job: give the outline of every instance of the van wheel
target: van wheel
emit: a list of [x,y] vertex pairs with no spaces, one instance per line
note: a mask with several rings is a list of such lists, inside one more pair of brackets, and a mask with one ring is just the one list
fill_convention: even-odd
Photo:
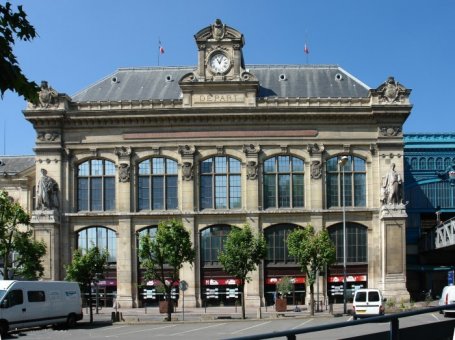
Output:
[[67,319],[67,323],[66,324],[67,328],[74,328],[76,325],[77,319],[76,321],[76,316],[74,314],[70,314]]
[[8,325],[5,321],[1,321],[3,322],[0,322],[0,334],[2,338],[6,337],[8,333],[9,329]]

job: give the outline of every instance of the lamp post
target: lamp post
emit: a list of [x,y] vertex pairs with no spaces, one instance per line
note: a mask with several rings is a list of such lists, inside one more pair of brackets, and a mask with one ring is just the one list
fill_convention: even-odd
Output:
[[347,314],[346,297],[347,287],[346,276],[347,278],[346,267],[347,254],[346,233],[346,227],[345,204],[345,190],[344,186],[345,182],[345,177],[344,179],[345,172],[344,167],[348,160],[348,156],[343,156],[339,159],[338,163],[341,168],[342,172],[341,190],[342,194],[342,198],[343,228],[343,310],[344,314]]

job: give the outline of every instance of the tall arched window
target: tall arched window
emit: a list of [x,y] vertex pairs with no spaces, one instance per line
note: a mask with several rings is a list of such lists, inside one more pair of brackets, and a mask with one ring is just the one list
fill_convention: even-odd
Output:
[[418,169],[418,165],[417,158],[413,157],[411,160],[411,169],[416,170]]
[[304,207],[304,161],[300,158],[289,156],[275,156],[264,161],[264,208],[289,208]]
[[115,167],[114,163],[107,160],[93,159],[80,164],[78,167],[77,181],[78,203],[78,211],[106,211],[115,209]]
[[[367,228],[364,226],[356,223],[346,222],[346,233],[347,237],[346,241],[347,245],[347,255],[346,262],[351,264],[356,263],[365,263],[368,261],[367,254]],[[328,228],[329,235],[336,248],[336,263],[340,264],[343,263],[343,227],[342,222]]]
[[[340,194],[342,185],[344,185],[344,198],[346,206],[351,206],[364,207],[366,204],[366,167],[365,160],[353,156],[349,156],[343,170],[338,163],[342,156],[338,156],[327,160],[327,207],[332,207],[337,206],[341,207],[343,204],[343,195]],[[344,172],[344,178],[341,177]]]
[[93,227],[89,227],[78,232],[78,247],[82,252],[83,254],[89,249],[96,246],[101,250],[107,250],[109,254],[108,262],[111,264],[116,263],[117,244],[116,243],[116,233],[112,230],[102,226],[95,226]]
[[431,170],[435,170],[435,162],[434,158],[430,157],[428,160],[428,169]]
[[218,258],[219,252],[224,249],[224,244],[226,240],[228,234],[232,229],[232,227],[228,225],[217,225],[205,229],[201,231],[201,263],[202,267],[219,266],[219,262]]
[[200,163],[200,205],[201,209],[237,209],[241,207],[241,165],[240,161],[234,158],[226,156],[217,156],[206,159]]
[[444,168],[443,165],[443,161],[441,157],[438,157],[436,160],[436,170],[442,170]]
[[427,161],[426,158],[422,157],[421,159],[420,157],[419,163],[420,161],[419,168],[421,170],[426,170]]
[[177,192],[178,194],[177,167],[177,162],[171,159],[156,157],[139,163],[138,168],[138,210],[158,210],[177,209],[178,205]]
[[282,265],[290,263],[294,265],[296,264],[295,259],[289,255],[287,244],[287,239],[290,233],[295,230],[296,226],[288,224],[279,224],[265,229],[264,234],[267,245],[267,256],[265,260],[266,265],[270,265],[277,264]]

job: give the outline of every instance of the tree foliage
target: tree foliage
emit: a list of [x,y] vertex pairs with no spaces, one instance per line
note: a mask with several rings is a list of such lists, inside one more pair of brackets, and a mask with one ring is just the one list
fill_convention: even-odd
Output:
[[46,244],[42,241],[37,241],[33,239],[33,230],[21,231],[20,226],[28,226],[30,223],[30,217],[17,202],[13,201],[6,191],[0,191],[0,258],[3,263],[3,268],[0,269],[4,278],[19,278],[31,280],[37,279],[43,275],[44,269],[40,259],[46,254]]
[[23,11],[22,6],[17,6],[17,11],[13,11],[11,4],[7,1],[4,5],[0,4],[0,91],[1,97],[8,90],[16,92],[21,96],[31,102],[37,102],[39,87],[35,82],[29,81],[23,73],[13,52],[13,47],[16,39],[27,41],[34,39],[37,35],[34,27],[28,22],[26,13]]
[[145,271],[145,280],[157,280],[163,286],[168,303],[167,320],[171,321],[172,305],[170,304],[172,287],[179,281],[179,272],[185,263],[193,264],[195,257],[195,252],[192,246],[190,233],[184,227],[181,221],[174,220],[160,221],[155,237],[150,237],[150,235],[146,235],[140,238],[140,244],[138,252],[140,262]]
[[254,235],[250,226],[247,224],[240,228],[233,228],[231,232],[228,235],[223,249],[219,255],[219,260],[224,269],[227,273],[236,277],[240,282],[240,290],[242,294],[242,318],[245,318],[245,307],[244,288],[245,282],[248,282],[252,279],[247,275],[256,269],[258,264],[266,257],[266,243],[262,233],[256,236]]
[[98,279],[103,277],[107,267],[108,255],[107,250],[101,250],[97,247],[94,246],[88,250],[84,255],[80,249],[78,249],[74,252],[72,262],[65,267],[66,271],[66,275],[65,280],[78,282],[81,288],[81,291],[88,293],[88,303],[90,307],[90,322],[93,323],[92,298],[92,283],[96,283]]
[[288,244],[289,254],[294,257],[301,267],[302,272],[305,272],[307,283],[310,287],[310,295],[311,315],[314,315],[314,284],[317,278],[318,272],[323,271],[328,266],[335,262],[336,258],[336,250],[330,238],[328,233],[325,229],[315,233],[313,226],[309,225],[304,228],[295,229],[288,237]]

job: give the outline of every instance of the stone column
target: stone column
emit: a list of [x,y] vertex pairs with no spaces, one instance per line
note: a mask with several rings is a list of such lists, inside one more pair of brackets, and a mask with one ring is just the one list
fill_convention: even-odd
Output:
[[[261,265],[259,264],[254,272],[250,272],[248,276],[252,279],[249,283],[245,282],[244,295],[245,293],[245,303],[246,307],[260,307],[262,304],[262,298],[263,294],[261,294],[263,285],[263,272],[261,269]],[[247,222],[251,227],[254,233],[259,233],[259,220],[258,216],[253,216],[251,215],[247,217],[248,221]]]
[[32,212],[31,224],[34,230],[34,236],[37,241],[43,240],[46,245],[46,253],[43,258],[42,262],[44,269],[44,274],[43,279],[50,280],[60,280],[60,253],[59,249],[60,233],[60,222],[58,212],[55,210],[39,210]]
[[[195,263],[191,264],[185,263],[179,273],[180,279],[186,281],[189,286],[185,292],[185,307],[197,307],[197,296],[200,289],[200,281],[199,276],[196,269],[198,267],[196,264],[199,260],[198,234],[195,230],[194,221],[194,216],[184,216],[182,219],[183,224],[188,232],[189,230],[191,240],[196,253],[195,259]],[[183,303],[182,302],[182,291],[180,291],[179,304]]]
[[131,229],[131,222],[130,218],[120,218],[118,223],[117,244],[117,301],[122,308],[129,308],[133,307],[133,289],[136,289],[132,285],[132,241],[133,241]]
[[381,207],[380,216],[381,242],[382,255],[381,253],[381,277],[379,281],[379,287],[382,291],[385,297],[389,298],[393,298],[397,301],[409,301],[410,295],[406,288],[406,260],[405,256],[406,250],[405,225],[407,216],[404,204],[385,204]]

